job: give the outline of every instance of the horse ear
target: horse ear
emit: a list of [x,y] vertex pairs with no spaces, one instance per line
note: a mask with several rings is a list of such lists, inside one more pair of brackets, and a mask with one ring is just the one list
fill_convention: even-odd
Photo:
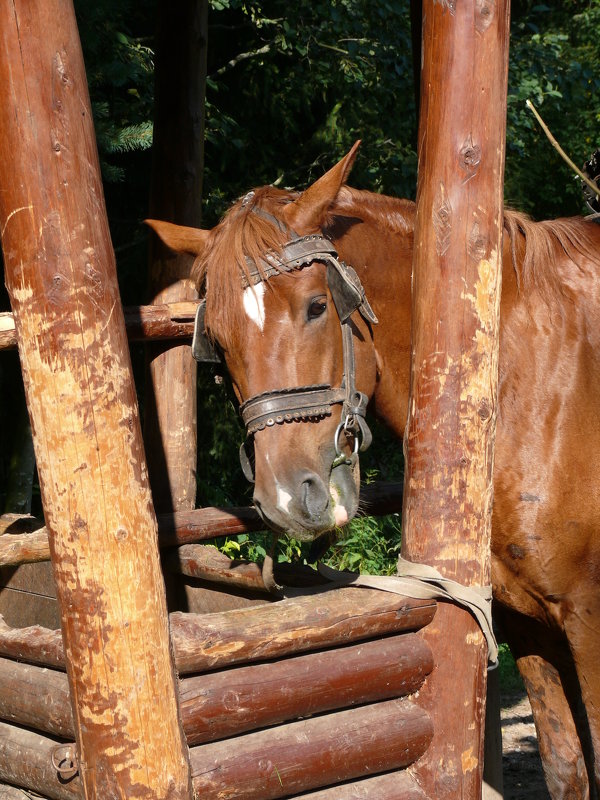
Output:
[[360,143],[358,139],[344,158],[302,193],[297,200],[284,207],[283,212],[286,221],[290,228],[301,233],[307,233],[321,227],[325,219],[326,214],[346,180],[352,168]]
[[166,245],[172,250],[179,253],[184,252],[196,256],[200,255],[204,250],[210,231],[178,225],[172,223],[151,219],[147,219],[143,222],[151,227],[163,242]]

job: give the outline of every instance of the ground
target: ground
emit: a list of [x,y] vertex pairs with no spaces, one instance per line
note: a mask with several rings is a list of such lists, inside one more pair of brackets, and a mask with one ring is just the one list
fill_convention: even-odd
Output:
[[504,800],[550,800],[544,781],[531,710],[527,696],[522,692],[502,696],[502,709],[501,713],[502,725]]

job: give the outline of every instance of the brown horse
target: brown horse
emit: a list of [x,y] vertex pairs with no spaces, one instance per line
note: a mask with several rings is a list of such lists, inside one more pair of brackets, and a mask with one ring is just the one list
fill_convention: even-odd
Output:
[[[363,420],[365,401],[399,438],[406,424],[409,383],[411,288],[414,206],[409,202],[355,190],[344,185],[355,155],[355,148],[336,166],[300,195],[263,186],[236,203],[214,230],[203,231],[154,222],[149,223],[172,249],[195,254],[194,276],[206,297],[206,327],[223,351],[253,444],[254,497],[257,508],[271,528],[307,539],[348,520],[357,511],[359,478],[356,452],[370,437]],[[513,212],[506,214],[503,260],[499,391],[492,546],[495,609],[527,687],[533,710],[547,783],[553,799],[597,797],[600,775],[600,493],[596,486],[600,460],[600,227],[580,219],[535,223]],[[303,236],[305,255],[284,245]],[[362,286],[378,320],[376,325],[362,294]],[[334,243],[339,259],[327,249],[327,239]],[[360,281],[338,260],[353,265]]]

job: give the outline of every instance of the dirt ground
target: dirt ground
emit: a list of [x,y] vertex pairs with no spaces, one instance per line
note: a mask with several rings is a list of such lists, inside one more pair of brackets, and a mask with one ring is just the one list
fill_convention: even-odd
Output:
[[501,724],[502,728],[504,800],[550,800],[544,781],[531,709],[526,694],[502,696]]

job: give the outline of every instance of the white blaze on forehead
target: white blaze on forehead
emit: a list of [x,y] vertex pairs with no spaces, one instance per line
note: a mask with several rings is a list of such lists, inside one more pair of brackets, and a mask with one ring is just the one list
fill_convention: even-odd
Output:
[[264,327],[265,319],[264,297],[265,287],[264,283],[261,282],[255,285],[247,287],[244,292],[243,297],[243,303],[244,309],[247,315],[259,328],[262,331]]

